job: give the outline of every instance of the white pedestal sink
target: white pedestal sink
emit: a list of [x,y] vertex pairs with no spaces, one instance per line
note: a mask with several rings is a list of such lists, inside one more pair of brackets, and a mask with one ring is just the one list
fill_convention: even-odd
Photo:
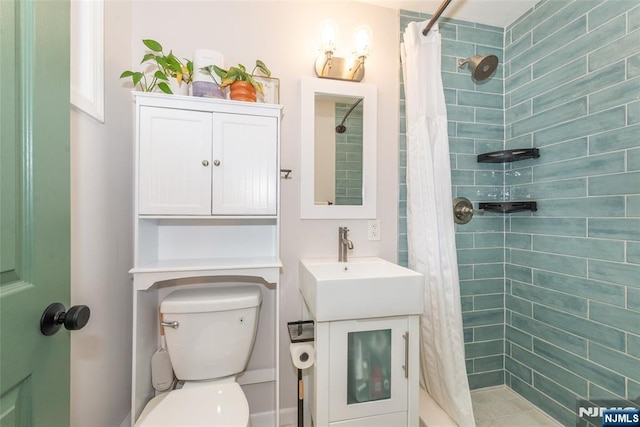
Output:
[[360,257],[344,262],[328,259],[304,259],[300,261],[300,289],[304,299],[316,322],[421,314],[423,310],[423,278],[421,274],[377,257]]

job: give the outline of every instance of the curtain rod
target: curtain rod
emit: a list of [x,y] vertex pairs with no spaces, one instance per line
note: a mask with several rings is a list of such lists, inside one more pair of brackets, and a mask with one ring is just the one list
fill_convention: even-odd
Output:
[[422,33],[424,37],[425,36],[427,35],[432,27],[438,20],[440,16],[444,11],[447,7],[451,1],[452,0],[444,0],[440,6],[430,20],[425,28]]

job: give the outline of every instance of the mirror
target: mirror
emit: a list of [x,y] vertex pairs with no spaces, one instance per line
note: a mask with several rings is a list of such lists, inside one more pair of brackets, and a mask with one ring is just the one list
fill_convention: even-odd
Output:
[[301,85],[301,218],[306,219],[325,219],[376,218],[376,153],[377,91],[374,85],[333,80],[303,78]]

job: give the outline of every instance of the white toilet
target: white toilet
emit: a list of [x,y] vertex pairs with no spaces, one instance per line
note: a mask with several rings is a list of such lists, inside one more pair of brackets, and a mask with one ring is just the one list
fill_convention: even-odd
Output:
[[255,286],[237,286],[235,287],[177,290],[170,294],[161,302],[160,309],[164,322],[178,322],[178,328],[164,327],[167,349],[177,378],[184,381],[184,387],[155,397],[145,407],[136,423],[136,427],[176,426],[210,426],[249,427],[249,409],[247,400],[235,377],[246,368],[253,347],[257,329],[259,308],[261,303],[261,290]]

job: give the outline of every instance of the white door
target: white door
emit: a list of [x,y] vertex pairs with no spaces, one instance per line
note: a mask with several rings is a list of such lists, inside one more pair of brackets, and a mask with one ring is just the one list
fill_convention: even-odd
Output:
[[211,215],[212,124],[212,113],[205,112],[141,106],[139,116],[139,172],[139,213],[143,215]]
[[407,317],[386,318],[331,322],[329,336],[331,352],[329,358],[330,373],[329,386],[329,420],[335,421],[408,411],[408,382],[405,369],[407,353],[407,342],[404,337],[409,327]]
[[276,117],[251,116],[234,114],[214,113],[213,178],[213,213],[223,215],[275,215],[277,210],[277,186],[279,178],[277,150],[278,131]]

